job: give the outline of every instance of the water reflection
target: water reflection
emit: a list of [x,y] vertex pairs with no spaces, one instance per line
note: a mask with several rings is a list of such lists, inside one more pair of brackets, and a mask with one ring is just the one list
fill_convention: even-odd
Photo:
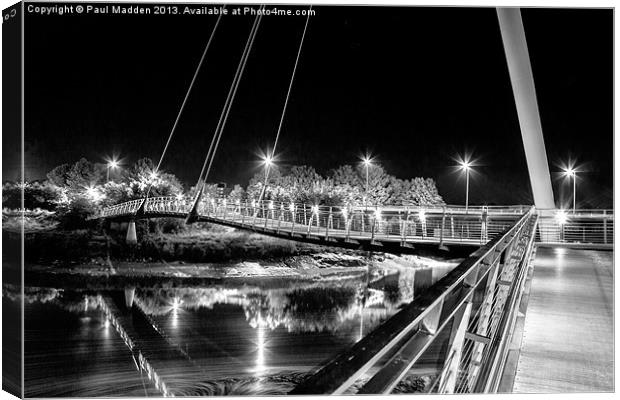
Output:
[[[315,282],[281,279],[277,285],[227,283],[208,287],[154,288],[128,288],[102,292],[32,288],[26,290],[26,396],[194,396],[235,394],[273,395],[286,393],[311,370],[362,338],[413,299],[416,275],[412,269],[370,269],[364,276]],[[118,371],[124,372],[122,383],[118,381]],[[4,297],[11,298],[12,294],[5,288]]]

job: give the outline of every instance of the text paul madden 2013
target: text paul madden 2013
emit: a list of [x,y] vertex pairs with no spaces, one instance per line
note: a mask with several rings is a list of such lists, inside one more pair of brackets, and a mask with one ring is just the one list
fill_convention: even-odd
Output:
[[242,6],[238,7],[234,6],[227,7],[215,6],[193,5],[169,5],[164,4],[160,5],[145,5],[101,4],[100,5],[92,4],[37,5],[29,4],[26,11],[31,14],[50,15],[85,14],[112,15],[120,14],[123,15],[220,15],[255,16],[259,15],[272,16],[311,16],[316,15],[316,11],[311,9],[296,9],[280,8],[276,6],[262,9],[258,7]]

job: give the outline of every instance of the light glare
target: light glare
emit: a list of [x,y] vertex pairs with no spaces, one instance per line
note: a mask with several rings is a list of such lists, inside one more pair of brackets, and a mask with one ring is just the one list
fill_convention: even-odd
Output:
[[564,225],[568,220],[568,215],[565,210],[561,209],[556,213],[556,218],[557,222],[561,225]]

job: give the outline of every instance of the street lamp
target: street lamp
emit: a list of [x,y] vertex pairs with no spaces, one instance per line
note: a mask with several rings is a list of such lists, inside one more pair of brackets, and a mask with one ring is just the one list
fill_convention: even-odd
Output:
[[274,160],[272,156],[271,155],[267,155],[263,157],[263,163],[265,166],[265,179],[269,178],[268,177],[268,172],[271,167],[274,163]]
[[574,168],[570,167],[564,169],[564,175],[570,179],[568,180],[570,180],[572,176],[573,186],[573,213],[575,212],[576,206],[576,172],[577,172]]
[[366,198],[368,197],[369,187],[369,169],[372,164],[372,160],[370,156],[366,155],[362,160],[366,170],[366,187],[365,185]]
[[466,214],[468,211],[468,206],[469,186],[469,176],[472,165],[471,165],[470,161],[466,160],[464,160],[459,162],[461,170],[464,170],[466,174],[466,205],[465,203],[466,210],[465,208]]
[[117,160],[113,159],[111,159],[107,164],[107,177],[106,181],[109,182],[110,178],[110,169],[115,169],[119,167],[119,163]]

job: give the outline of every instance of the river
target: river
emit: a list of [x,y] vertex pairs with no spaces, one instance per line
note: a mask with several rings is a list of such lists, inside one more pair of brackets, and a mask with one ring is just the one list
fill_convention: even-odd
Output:
[[[355,263],[345,259],[343,266],[333,254],[315,256],[310,261],[273,264],[241,263],[212,266],[149,264],[148,271],[172,270],[177,280],[172,283],[166,280],[147,286],[131,284],[115,287],[77,286],[26,287],[25,300],[25,383],[27,397],[77,396],[82,397],[117,396],[142,396],[267,395],[284,394],[305,376],[363,337],[412,300],[422,271],[435,282],[456,264],[416,258],[415,265],[393,256],[378,260],[361,258]],[[214,283],[183,285],[183,278],[191,271],[202,271],[217,277]],[[5,284],[4,303],[16,307],[15,295]],[[113,274],[136,270],[136,264],[114,266]],[[72,271],[80,271],[80,266],[75,266]]]

